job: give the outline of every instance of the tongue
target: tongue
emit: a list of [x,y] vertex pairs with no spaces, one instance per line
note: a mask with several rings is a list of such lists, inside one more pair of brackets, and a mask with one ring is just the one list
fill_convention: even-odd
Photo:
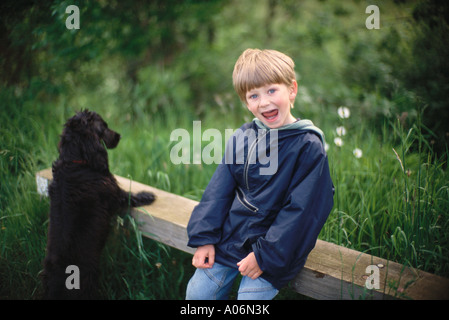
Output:
[[263,113],[263,116],[267,118],[273,117],[277,115],[278,114],[278,110],[274,110],[272,111],[271,111]]

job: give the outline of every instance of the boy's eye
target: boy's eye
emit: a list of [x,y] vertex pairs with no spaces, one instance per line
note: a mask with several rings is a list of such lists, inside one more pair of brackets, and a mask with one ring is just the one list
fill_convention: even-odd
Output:
[[269,89],[268,92],[269,94],[273,94],[276,90],[273,88]]
[[257,98],[257,94],[251,94],[250,96],[249,94],[249,99],[256,99]]

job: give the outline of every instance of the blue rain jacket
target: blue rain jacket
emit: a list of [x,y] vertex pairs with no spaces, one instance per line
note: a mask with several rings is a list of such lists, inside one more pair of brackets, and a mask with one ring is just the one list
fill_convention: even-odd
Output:
[[[238,268],[236,264],[253,251],[259,266],[263,272],[262,277],[278,289],[286,285],[303,267],[332,208],[334,189],[330,175],[327,156],[323,146],[324,140],[321,130],[317,128],[308,120],[300,120],[284,130],[261,130],[262,123],[257,120],[242,126],[228,141],[222,163],[218,165],[198,205],[194,208],[187,229],[189,238],[188,245],[193,248],[208,244],[215,245],[215,261],[226,266]],[[267,169],[273,165],[277,150],[277,171]],[[261,174],[264,168],[270,174]],[[271,157],[271,164],[266,160]]]

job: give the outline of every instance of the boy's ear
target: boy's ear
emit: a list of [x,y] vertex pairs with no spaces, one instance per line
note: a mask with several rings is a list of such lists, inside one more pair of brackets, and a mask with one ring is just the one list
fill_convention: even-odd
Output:
[[292,83],[289,88],[290,95],[289,96],[291,101],[295,99],[298,91],[298,85],[296,80],[293,80]]

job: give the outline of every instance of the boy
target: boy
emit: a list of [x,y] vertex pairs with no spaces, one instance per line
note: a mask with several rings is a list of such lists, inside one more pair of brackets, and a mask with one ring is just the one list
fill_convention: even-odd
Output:
[[[197,269],[187,287],[186,299],[226,299],[238,272],[242,276],[237,299],[246,300],[250,299],[259,300],[272,299],[303,267],[309,253],[313,248],[319,233],[327,218],[333,205],[333,185],[331,180],[322,132],[308,120],[300,120],[293,117],[291,111],[297,92],[297,83],[295,79],[294,64],[291,58],[275,50],[248,49],[244,51],[235,64],[233,75],[233,84],[238,95],[255,117],[254,121],[243,125],[227,143],[225,159],[231,154],[236,158],[243,153],[244,161],[223,161],[217,168],[206,189],[200,202],[194,209],[187,228],[189,239],[188,245],[197,249],[191,262]],[[262,175],[260,170],[267,166],[265,159],[268,153],[277,155],[277,171]]]

